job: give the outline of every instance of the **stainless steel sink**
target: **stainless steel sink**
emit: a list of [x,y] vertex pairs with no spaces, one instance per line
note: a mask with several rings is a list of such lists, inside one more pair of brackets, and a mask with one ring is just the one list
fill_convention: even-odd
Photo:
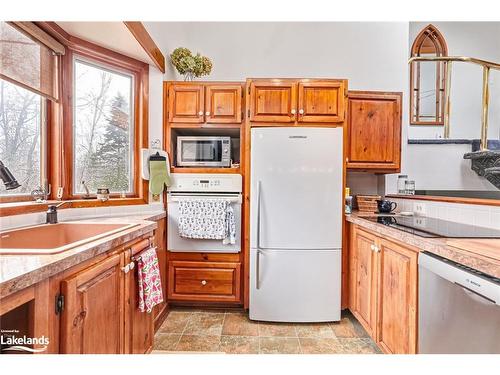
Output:
[[12,230],[0,233],[0,254],[56,254],[113,234],[120,232],[140,224],[81,222],[65,222],[67,223],[49,224],[41,225]]

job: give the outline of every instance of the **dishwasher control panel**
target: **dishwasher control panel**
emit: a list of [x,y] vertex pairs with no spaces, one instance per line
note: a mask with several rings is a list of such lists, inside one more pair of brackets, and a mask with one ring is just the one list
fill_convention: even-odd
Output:
[[169,192],[216,192],[241,193],[242,189],[242,178],[240,174],[208,174],[174,173],[171,175],[172,179],[172,184],[168,189]]

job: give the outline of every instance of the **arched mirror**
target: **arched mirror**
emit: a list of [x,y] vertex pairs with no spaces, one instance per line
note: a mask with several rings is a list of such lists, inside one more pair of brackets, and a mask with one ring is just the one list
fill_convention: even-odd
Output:
[[[444,120],[445,92],[446,88],[446,71],[447,67],[446,62],[432,61],[413,61],[410,66],[410,88],[411,92],[410,115],[410,123],[413,125],[444,125]],[[448,56],[447,46],[444,38],[437,28],[429,23],[417,36],[412,46],[411,53],[412,57],[423,57]]]

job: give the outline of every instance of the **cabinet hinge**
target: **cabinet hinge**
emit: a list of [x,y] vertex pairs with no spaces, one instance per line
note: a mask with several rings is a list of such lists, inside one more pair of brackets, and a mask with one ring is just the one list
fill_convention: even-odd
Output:
[[250,108],[249,110],[248,108],[247,113],[248,118],[250,118]]
[[55,309],[56,315],[62,312],[64,308],[64,295],[60,294],[56,296],[55,301]]
[[248,94],[250,94],[250,86],[248,86],[247,90],[248,88]]

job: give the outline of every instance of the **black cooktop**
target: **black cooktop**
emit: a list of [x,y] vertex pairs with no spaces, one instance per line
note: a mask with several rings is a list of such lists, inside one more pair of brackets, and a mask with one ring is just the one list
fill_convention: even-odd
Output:
[[385,225],[416,235],[423,237],[432,238],[500,238],[500,230],[493,229],[448,221],[433,218],[417,216],[370,216],[365,219]]

